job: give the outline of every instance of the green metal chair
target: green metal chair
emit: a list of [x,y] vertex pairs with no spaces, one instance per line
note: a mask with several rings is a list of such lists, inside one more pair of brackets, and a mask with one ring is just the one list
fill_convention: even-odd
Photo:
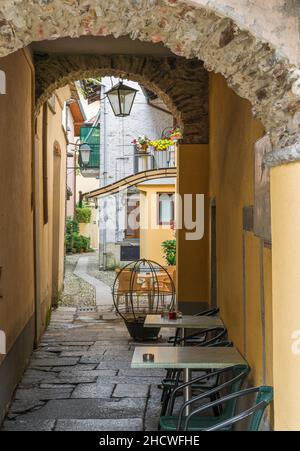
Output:
[[[216,307],[216,308],[209,309],[195,314],[192,316],[216,316],[219,312],[219,308]],[[169,337],[168,342],[168,343],[172,343],[175,345],[180,337],[181,331],[181,329],[177,328],[174,336]]]
[[[161,401],[162,404],[161,415],[165,415],[167,407],[172,391],[179,386],[183,382],[182,378],[182,374],[183,370],[175,369],[177,370],[168,370],[166,377],[162,381],[159,387],[163,390]],[[212,389],[219,385],[219,375],[215,375],[215,377],[210,377],[209,379],[193,384],[193,389],[199,389],[203,391]],[[208,344],[208,347],[233,347],[233,342],[226,340],[220,342],[212,343]],[[212,371],[198,370],[194,370],[193,373],[201,373],[200,376],[204,374],[208,374]],[[180,391],[177,391],[177,396],[181,395]]]
[[[246,419],[250,417],[246,431],[258,431],[263,417],[264,412],[273,399],[273,388],[269,386],[260,386],[262,387],[249,388],[226,396],[215,401],[204,405],[194,410],[189,416],[185,417],[181,416],[177,417],[176,426],[176,430],[193,431],[231,431],[234,424]],[[201,414],[208,409],[210,409],[218,405],[222,405],[226,405],[234,403],[234,413],[226,418],[224,414],[219,417],[209,417]],[[256,397],[253,405],[249,408],[236,414],[236,409],[237,401],[244,397],[256,394]],[[165,420],[161,421],[161,429],[166,430],[175,430],[173,421],[170,421],[172,417],[165,417]],[[166,426],[170,427],[172,422],[172,428],[166,429]]]
[[[211,406],[214,413],[211,417],[205,416],[206,420],[213,423],[216,419],[223,420],[230,418],[235,414],[236,400],[227,403],[223,406],[218,403],[216,405],[212,404],[220,399],[222,393],[233,394],[240,390],[245,379],[251,369],[246,365],[234,365],[236,366],[221,369],[195,378],[188,382],[178,385],[172,392],[169,398],[167,409],[163,409],[163,414],[166,410],[166,416],[162,415],[160,419],[160,429],[173,431],[177,430],[181,430],[184,418],[183,416],[187,406],[193,407],[194,404],[207,398],[211,400]],[[173,416],[173,411],[176,398],[179,392],[182,393],[183,389],[188,386],[201,388],[201,385],[208,387],[211,378],[214,382],[217,377],[218,385],[214,386],[210,389],[206,389],[196,396],[182,404],[178,416]],[[196,428],[199,417],[191,423],[189,430],[199,430],[193,428],[196,421]],[[220,381],[226,377],[225,383]]]

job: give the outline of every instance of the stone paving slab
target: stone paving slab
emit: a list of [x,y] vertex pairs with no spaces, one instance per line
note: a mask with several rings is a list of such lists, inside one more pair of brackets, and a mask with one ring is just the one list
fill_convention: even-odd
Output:
[[97,381],[97,377],[95,376],[90,375],[86,374],[82,374],[78,375],[69,374],[67,375],[58,375],[56,378],[46,377],[41,381],[45,384],[72,384],[89,383],[93,383]]
[[108,360],[104,361],[100,361],[96,368],[97,369],[113,369],[118,370],[126,368],[130,368],[130,361],[111,361]]
[[8,420],[4,422],[3,431],[51,431],[54,429],[55,421],[54,419],[50,419],[44,420],[35,419],[34,421],[22,420],[21,421],[18,417],[18,420]]
[[121,384],[119,383],[116,387],[113,394],[113,397],[120,398],[147,398],[149,391],[149,387],[148,385],[140,384]]
[[126,418],[142,418],[146,407],[146,399],[142,398],[128,399],[130,398],[124,398],[122,399],[80,399],[52,400],[48,401],[47,404],[36,412],[30,412],[25,415],[27,416],[20,415],[19,419],[33,421],[37,419],[43,420],[44,419],[117,419]]
[[49,353],[58,352],[72,352],[81,351],[83,352],[88,351],[88,350],[90,346],[85,345],[75,346],[66,345],[54,346],[49,346],[49,345],[43,347],[43,352],[51,352]]
[[103,360],[103,356],[95,355],[85,356],[81,357],[79,363],[82,364],[98,364]]
[[90,371],[96,369],[97,365],[98,364],[80,364],[80,363],[73,366],[63,366],[51,367],[51,371],[54,372],[62,372],[66,371],[70,372],[70,371],[75,373],[78,371]]
[[100,419],[78,420],[58,420],[55,427],[55,431],[143,431],[143,422],[141,418],[127,418],[125,419],[106,419],[98,420]]
[[77,364],[79,360],[78,358],[62,358],[56,357],[58,358],[40,359],[34,359],[36,358],[31,359],[31,366],[34,367],[41,367],[45,366],[49,367],[60,366],[73,366]]
[[101,369],[97,370],[83,371],[77,370],[79,371],[72,371],[70,372],[64,371],[60,373],[60,377],[62,377],[66,378],[70,376],[88,376],[95,377],[102,376],[100,377],[107,376],[116,376],[117,374],[117,370]]
[[77,385],[77,386],[73,392],[71,397],[74,398],[110,398],[114,389],[115,386],[111,384],[110,385],[106,385],[97,383],[92,383],[94,384],[81,384]]
[[103,347],[101,348],[95,348],[91,350],[85,351],[70,351],[62,352],[59,356],[63,358],[68,357],[83,357],[100,356],[105,354],[106,350],[107,349]]
[[151,377],[156,377],[160,378],[160,381],[164,376],[165,378],[166,371],[162,369],[139,369],[141,368],[135,369],[130,368],[126,368],[124,369],[120,369],[118,373],[118,376],[129,377],[136,377],[140,376]]
[[29,411],[42,407],[45,403],[39,400],[25,399],[21,400],[14,400],[11,405],[10,408],[10,413],[20,414]]
[[39,346],[40,348],[49,347],[67,347],[71,349],[75,348],[74,347],[80,346],[88,347],[93,345],[94,343],[94,341],[88,341],[68,342],[68,341],[61,343],[56,343],[56,339],[54,342],[55,346],[52,344],[51,346],[47,340],[42,339]]
[[49,388],[41,389],[37,388],[27,389],[18,389],[15,394],[15,400],[46,400],[61,399],[65,399],[70,397],[73,390],[73,388],[64,388],[58,387],[60,388]]

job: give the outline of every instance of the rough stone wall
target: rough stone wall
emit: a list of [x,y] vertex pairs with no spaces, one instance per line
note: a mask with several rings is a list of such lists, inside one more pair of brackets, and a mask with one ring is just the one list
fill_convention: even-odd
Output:
[[258,38],[258,33],[251,31],[253,27],[243,28],[233,21],[227,12],[223,14],[214,10],[212,1],[204,6],[194,6],[195,2],[179,0],[111,0],[84,0],[2,0],[0,16],[0,55],[5,55],[36,40],[53,39],[65,36],[78,37],[82,35],[93,35],[97,36],[112,35],[116,37],[127,34],[133,39],[156,42],[162,42],[178,55],[203,60],[207,69],[222,74],[226,79],[229,86],[240,96],[246,98],[252,103],[255,113],[261,120],[270,134],[275,148],[292,147],[300,140],[299,118],[300,104],[300,70],[294,65],[277,49],[270,43]]
[[270,43],[295,64],[300,64],[300,4],[299,0],[190,0],[189,3],[194,6],[208,7],[220,14],[229,17],[237,23],[239,27],[244,28],[253,33],[262,40]]
[[156,93],[171,111],[184,131],[184,141],[188,143],[208,143],[208,74],[201,61],[182,58],[130,56],[73,55],[53,55],[49,56],[35,56],[37,111],[44,101],[51,96],[54,90],[72,81],[93,76],[103,77],[108,75],[119,76],[136,81]]

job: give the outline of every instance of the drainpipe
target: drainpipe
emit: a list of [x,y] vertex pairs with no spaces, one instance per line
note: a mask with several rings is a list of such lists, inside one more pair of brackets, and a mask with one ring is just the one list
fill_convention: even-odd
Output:
[[[106,97],[102,95],[102,90],[106,90],[104,86],[101,86],[100,99],[102,98],[103,104],[103,178],[101,183],[101,174],[100,177],[100,185],[105,186],[107,185],[107,116],[106,101]],[[99,257],[99,264],[105,271],[107,268],[107,233],[106,229],[107,213],[107,201],[104,197],[103,206],[103,211],[104,227],[101,235],[101,229],[100,232]],[[103,254],[102,262],[101,266],[100,245],[102,241],[102,256]],[[100,150],[101,148],[101,139],[100,141]],[[100,163],[100,170],[101,168],[101,161]],[[101,109],[101,103],[100,106]]]

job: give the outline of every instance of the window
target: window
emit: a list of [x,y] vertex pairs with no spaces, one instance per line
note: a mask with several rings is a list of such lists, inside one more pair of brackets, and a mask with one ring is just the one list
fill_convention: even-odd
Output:
[[140,229],[139,224],[140,222],[139,205],[140,207],[139,200],[131,196],[128,196],[127,200],[126,209],[126,224],[125,237],[128,238],[139,238],[140,234]]
[[158,221],[159,225],[171,225],[174,221],[174,193],[158,193]]

